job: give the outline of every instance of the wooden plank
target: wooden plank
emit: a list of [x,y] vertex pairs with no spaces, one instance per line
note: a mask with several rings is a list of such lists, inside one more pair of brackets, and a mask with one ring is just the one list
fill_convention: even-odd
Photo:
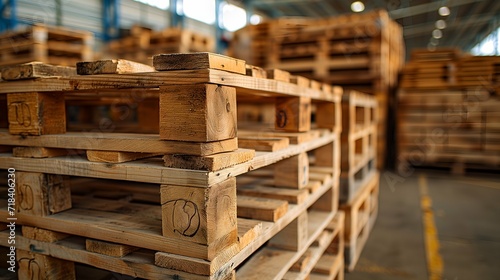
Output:
[[248,136],[244,137],[238,137],[238,144],[239,148],[253,149],[259,151],[263,151],[274,152],[288,147],[289,143],[290,142],[288,138],[273,138],[253,137]]
[[295,262],[290,269],[290,271],[293,271],[300,272],[304,271],[309,264],[311,260],[311,252],[309,251],[305,251],[307,252],[303,254],[298,261]]
[[181,70],[204,69],[217,69],[240,74],[246,74],[245,61],[213,53],[193,53],[189,54],[161,54],[153,56],[153,65],[155,69],[159,71],[170,70]]
[[252,220],[248,219],[238,218],[238,239],[240,250],[244,248],[258,237],[261,235],[263,229],[263,225],[261,221]]
[[[77,237],[71,237],[55,243],[42,242],[18,236],[16,238],[16,248],[22,250],[28,251],[34,247],[44,252],[50,252],[54,257],[80,263],[85,263],[94,267],[126,275],[148,279],[160,279],[169,275],[173,277],[181,277],[181,279],[206,280],[216,280],[216,277],[208,277],[159,267],[152,263],[154,256],[152,252],[142,250],[131,253],[126,256],[119,258],[89,252],[85,250],[85,239]],[[7,244],[8,237],[8,232],[0,232],[2,246],[11,246]]]
[[273,199],[284,200],[288,201],[290,203],[298,204],[302,203],[307,199],[308,195],[308,191],[304,189],[300,190],[290,189],[285,189],[270,187],[261,186],[245,185],[238,185],[237,194],[242,195],[256,197]]
[[338,135],[334,133],[325,133],[320,137],[299,145],[291,145],[287,148],[273,153],[263,152],[257,152],[255,157],[250,161],[228,168],[219,171],[211,172],[193,170],[173,169],[164,167],[161,159],[154,158],[119,164],[111,166],[105,163],[100,163],[90,162],[85,159],[75,157],[69,158],[55,158],[39,159],[19,158],[13,157],[8,154],[0,154],[0,168],[5,169],[12,168],[34,172],[50,172],[64,175],[79,176],[95,178],[101,178],[163,184],[169,184],[205,187],[224,181],[226,178],[246,173],[250,170],[261,168],[300,153],[316,149],[333,141],[337,142]]
[[69,132],[65,134],[32,136],[22,136],[11,135],[5,130],[0,130],[0,145],[10,145],[15,144],[19,146],[32,146],[52,148],[69,149],[99,150],[125,152],[174,154],[179,153],[204,156],[207,155],[236,150],[238,141],[236,138],[219,141],[199,143],[195,142],[163,141],[159,139],[158,135],[123,133],[99,133],[89,132],[81,133]]
[[[93,75],[84,75],[65,77],[42,78],[20,81],[12,81],[3,84],[0,88],[0,93],[32,92],[61,91],[72,91],[96,89],[141,88],[157,88],[163,85],[191,85],[195,83],[211,83],[228,86],[236,87],[239,89],[238,93],[260,95],[264,93],[271,96],[281,96],[286,95],[300,97],[309,97],[315,99],[329,101],[333,101],[334,97],[321,91],[314,90],[309,88],[301,88],[294,84],[268,79],[255,78],[247,76],[214,69],[199,69],[195,70],[163,71],[151,73],[111,74]],[[84,94],[88,95],[89,91]]]
[[4,80],[10,80],[8,81],[16,80],[31,79],[43,77],[64,76],[72,76],[76,74],[76,69],[73,67],[58,66],[50,65],[39,62],[31,62],[25,64],[6,67],[2,69],[1,74],[1,78]]
[[155,72],[155,68],[145,64],[122,59],[110,60],[100,60],[89,62],[78,62],[76,65],[76,70],[78,75],[84,75],[107,74],[121,74],[132,73],[151,72]]
[[198,85],[176,86],[164,86],[160,87],[160,138],[166,140],[187,141],[206,142],[222,140],[236,137],[237,127],[236,100],[236,92],[234,88],[209,84],[200,84]]
[[11,134],[36,135],[63,133],[66,131],[66,125],[65,106],[63,96],[58,94],[42,93],[31,92],[31,93],[7,94],[8,109],[9,131]]
[[195,156],[178,154],[174,154],[166,155],[163,157],[166,167],[174,168],[198,170],[216,171],[243,163],[248,161],[254,158],[255,154],[255,150],[243,149],[239,149],[233,152],[221,153],[213,155],[200,157],[201,156]]
[[139,249],[140,248],[126,245],[107,242],[98,240],[90,239],[86,239],[86,249],[87,251],[105,255],[115,257],[122,257],[126,255]]
[[269,221],[274,222],[281,218],[288,210],[288,202],[283,200],[267,199],[255,197],[251,197],[240,195],[237,198],[237,214],[239,218],[247,218],[257,220]]
[[36,158],[44,158],[57,157],[67,155],[75,152],[64,149],[51,148],[37,147],[14,147],[12,153],[13,151],[13,156],[17,157]]
[[90,150],[86,151],[87,160],[94,162],[117,163],[121,163],[125,162],[132,161],[139,159],[147,158],[157,156],[162,154],[158,153],[140,153],[128,152],[106,151],[101,151]]
[[[182,256],[161,252],[157,252],[155,255],[155,265],[180,271],[183,271],[199,275],[205,275],[224,274],[228,272],[225,270],[231,270],[230,263],[231,258],[238,253],[239,249],[238,244],[233,244],[219,253],[217,257],[210,261],[188,258]],[[219,268],[224,267],[222,270]]]
[[285,137],[289,139],[289,144],[301,144],[309,141],[320,136],[320,131],[316,130],[306,132],[290,133],[286,132],[282,132],[262,131],[258,132],[251,130],[241,130],[241,128],[238,132],[238,136],[245,137],[259,135],[259,137],[265,137],[280,138]]
[[40,228],[32,227],[24,225],[23,225],[21,229],[22,231],[22,235],[27,238],[45,242],[55,242],[66,238],[70,236],[70,235],[64,233],[52,231]]
[[299,86],[299,87],[308,88],[310,85],[310,80],[304,77],[300,76],[292,76],[294,75],[290,76],[290,82]]

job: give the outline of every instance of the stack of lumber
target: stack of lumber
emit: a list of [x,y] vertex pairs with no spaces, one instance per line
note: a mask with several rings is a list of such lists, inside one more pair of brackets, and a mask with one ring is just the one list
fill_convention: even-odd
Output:
[[462,173],[468,168],[498,168],[500,164],[500,132],[498,124],[500,117],[500,105],[497,76],[500,56],[473,56],[462,53],[455,49],[444,48],[433,51],[421,50],[413,50],[411,60],[405,68],[398,94],[398,118],[397,135],[399,168],[403,171],[414,166],[431,166],[451,168],[453,172]]
[[172,28],[167,28],[159,31],[155,31],[135,24],[130,30],[130,35],[113,41],[108,44],[105,57],[128,59],[150,65],[152,65],[152,56],[159,53],[177,53],[200,52],[213,52],[215,49],[215,42],[214,38],[194,32],[176,27]]
[[[78,63],[77,75],[68,75],[64,68],[40,64],[30,64],[10,67],[2,72],[0,95],[7,108],[8,128],[0,129],[0,168],[5,176],[14,173],[17,195],[15,209],[8,208],[6,198],[0,201],[0,216],[4,222],[13,217],[21,231],[16,237],[16,254],[19,280],[35,274],[44,279],[75,279],[75,264],[81,263],[110,272],[148,279],[172,278],[189,279],[343,279],[344,213],[338,210],[340,165],[341,93],[335,88],[276,70],[267,71],[246,65],[244,61],[210,53],[164,54],[154,56],[154,71],[144,72],[145,66],[121,60]],[[132,97],[139,108],[143,100],[156,119],[156,133],[137,133],[134,126],[115,132],[112,125],[68,132],[65,103],[72,100],[94,100],[96,106]],[[246,119],[240,130],[239,104],[272,104],[275,115],[272,129],[263,122]],[[9,247],[7,225],[1,222],[0,246]],[[4,194],[8,187],[1,185]]]
[[379,103],[378,166],[382,166],[385,159],[385,150],[389,93],[396,85],[398,74],[404,62],[404,44],[402,34],[402,29],[396,22],[391,20],[387,12],[382,10],[359,14],[351,14],[325,19],[282,19],[265,22],[261,24],[248,26],[236,32],[229,53],[234,56],[244,59],[258,66],[283,69],[292,73],[335,85],[341,85],[348,89],[353,89],[375,95]]
[[346,212],[345,237],[345,264],[348,271],[353,270],[359,258],[363,248],[374,225],[378,211],[378,198],[379,176],[376,168],[377,114],[377,100],[372,96],[351,90],[345,92],[342,99],[342,119],[341,150],[340,207]]
[[399,156],[398,155],[399,167],[402,172],[413,166],[425,166],[448,167],[454,172],[463,173],[466,168],[478,168],[482,169],[491,168],[498,169],[500,165],[500,99],[487,89],[478,87],[459,90],[449,89],[424,90],[420,89],[408,90],[400,90],[399,95],[398,128],[397,132]]
[[33,25],[23,30],[15,31],[11,31],[0,34],[0,66],[14,65],[34,61],[66,66],[73,65],[80,60],[93,60],[93,34],[90,32],[73,30],[65,28],[41,25]]
[[500,64],[500,56],[473,56],[465,54],[454,48],[440,48],[432,51],[417,49],[412,51],[410,61],[405,65],[400,85],[400,88],[407,89],[457,89],[480,86],[488,86],[492,84],[497,84],[497,77],[498,69],[494,66]]

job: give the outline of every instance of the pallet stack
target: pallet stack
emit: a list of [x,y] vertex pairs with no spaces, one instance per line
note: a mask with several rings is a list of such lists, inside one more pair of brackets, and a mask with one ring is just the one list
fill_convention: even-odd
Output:
[[377,217],[378,209],[378,199],[379,175],[376,168],[377,114],[377,102],[374,97],[351,90],[344,93],[342,100],[341,168],[340,185],[340,207],[346,214],[345,233],[345,264],[348,271],[353,270],[359,258]]
[[75,65],[77,61],[89,60],[93,60],[93,34],[85,31],[78,31],[65,28],[41,25],[34,25],[19,31],[12,31],[0,34],[0,66],[6,66],[36,61],[58,65],[68,66],[69,65]]
[[230,54],[248,61],[253,64],[264,67],[284,69],[292,73],[335,85],[340,85],[348,89],[353,89],[375,95],[379,103],[378,166],[382,167],[385,160],[385,150],[389,93],[396,86],[398,74],[404,62],[404,46],[401,27],[395,22],[390,19],[386,11],[379,10],[362,14],[353,14],[318,20],[294,19],[280,19],[246,27],[236,32],[234,40],[231,45]]
[[[298,77],[285,79],[286,73],[278,70],[266,72],[256,67],[246,67],[244,61],[209,53],[157,55],[154,60],[155,72],[146,72],[123,61],[104,61],[81,63],[77,68],[78,75],[68,75],[59,67],[36,64],[21,65],[4,70],[0,90],[8,109],[8,128],[0,131],[0,169],[14,168],[17,189],[15,211],[9,212],[6,200],[1,200],[0,218],[15,217],[19,232],[16,238],[18,277],[23,280],[37,272],[44,279],[75,279],[75,263],[83,263],[106,271],[148,279],[172,278],[185,279],[270,279],[343,279],[343,212],[338,210],[338,189],[340,170],[340,110],[341,94],[329,86]],[[76,132],[67,132],[65,104],[75,98],[93,100],[99,105],[111,99],[126,99],[134,95],[137,107],[145,105],[152,112],[151,102],[155,101],[158,115],[157,132],[150,134],[134,133],[135,127],[118,132],[102,127]],[[272,104],[275,114],[274,129],[260,129],[262,124],[246,122],[247,127],[240,131],[239,103]],[[0,245],[8,246],[7,230],[0,233]]]
[[[398,154],[399,168],[403,171],[412,166],[431,166],[451,168],[453,172],[462,173],[468,168],[489,168],[498,169],[500,165],[500,128],[497,124],[500,120],[500,100],[496,86],[494,66],[499,57],[490,57],[456,56],[457,51],[439,50],[435,52],[416,51],[422,57],[427,57],[428,62],[409,62],[412,68],[424,72],[425,65],[446,63],[455,65],[452,67],[442,68],[446,75],[436,72],[420,75],[418,79],[403,77],[403,82],[399,91],[398,120]],[[440,79],[445,76],[453,78]]]
[[194,32],[175,27],[166,29],[159,31],[154,31],[145,27],[134,25],[130,30],[130,35],[113,41],[108,44],[105,57],[120,58],[135,61],[149,65],[152,65],[152,56],[159,53],[177,53],[200,52],[213,52],[215,49],[215,42],[214,38]]

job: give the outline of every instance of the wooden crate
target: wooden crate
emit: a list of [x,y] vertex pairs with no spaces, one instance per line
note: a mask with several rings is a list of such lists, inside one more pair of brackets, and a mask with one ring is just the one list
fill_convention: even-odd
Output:
[[66,66],[73,65],[78,61],[93,60],[93,37],[92,33],[83,31],[77,31],[65,28],[40,25],[33,25],[24,30],[7,32],[0,35],[0,57],[1,59],[0,66],[12,65],[34,61]]
[[357,192],[361,189],[372,176],[376,169],[377,143],[377,102],[374,97],[354,91],[346,91],[343,96],[342,101],[342,116],[343,128],[341,138],[341,166],[340,189],[340,203],[349,203],[355,197]]
[[346,216],[345,233],[345,263],[347,271],[353,271],[377,218],[378,208],[379,178],[379,173],[373,173],[371,178],[366,183],[350,204],[345,204],[340,206],[340,209],[345,212]]
[[[160,55],[155,60],[156,72],[137,71],[134,65],[122,68],[123,61],[103,61],[79,65],[78,73],[88,75],[58,76],[55,71],[49,76],[36,71],[24,80],[3,81],[0,92],[7,95],[9,130],[0,132],[0,144],[15,148],[12,153],[7,152],[0,155],[0,169],[15,168],[18,184],[24,187],[23,194],[44,198],[31,200],[28,206],[21,200],[16,216],[26,233],[16,241],[22,256],[48,268],[62,263],[69,271],[42,271],[44,275],[59,279],[70,279],[72,263],[80,262],[119,273],[143,278],[178,277],[189,279],[231,279],[237,273],[245,273],[244,267],[237,268],[264,244],[288,251],[290,268],[329,225],[338,207],[338,179],[340,172],[340,93],[318,83],[295,84],[280,78],[283,73],[276,70],[269,71],[269,79],[247,76],[244,61],[207,53],[194,54]],[[66,132],[65,102],[72,96],[93,100],[104,97],[119,98],[130,93],[155,98],[159,104],[158,134],[136,134],[107,131],[85,132]],[[240,136],[237,126],[237,102],[247,102],[252,95],[257,99],[267,97],[277,113],[271,137],[257,130]],[[285,266],[275,273],[281,278],[289,271]],[[2,205],[0,216],[8,217],[7,205]],[[131,182],[138,182],[140,191],[135,190]],[[19,273],[31,273],[29,265]],[[32,247],[41,248],[35,253],[29,253]],[[22,65],[34,70],[35,65]],[[313,103],[315,109],[313,122],[312,115]],[[17,68],[10,68],[11,75]]]

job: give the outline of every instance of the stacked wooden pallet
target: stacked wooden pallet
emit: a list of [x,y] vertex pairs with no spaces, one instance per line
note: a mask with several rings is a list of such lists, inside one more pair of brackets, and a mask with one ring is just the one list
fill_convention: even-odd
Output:
[[[255,67],[246,67],[244,61],[207,53],[154,56],[155,72],[145,72],[122,61],[101,61],[78,64],[78,75],[67,76],[56,67],[50,73],[37,71],[38,64],[7,68],[12,78],[1,83],[0,94],[6,97],[9,127],[0,132],[0,145],[11,150],[0,154],[0,168],[13,172],[18,192],[15,210],[8,208],[7,200],[1,201],[0,216],[4,222],[15,216],[17,226],[22,226],[22,235],[16,236],[18,275],[22,279],[36,272],[46,279],[75,279],[74,263],[83,263],[109,271],[141,278],[218,279],[248,278],[321,279],[343,279],[343,212],[338,210],[338,186],[340,171],[340,93],[327,86],[297,77],[285,81],[278,70],[269,71],[263,78],[263,71]],[[126,98],[134,94],[139,107],[142,100],[157,100],[156,134],[140,134],[122,130],[118,133],[98,127],[91,131],[67,132],[65,103],[74,97],[99,101]],[[240,132],[237,105],[252,102],[273,104],[276,115],[273,130],[260,130],[261,123],[249,124]],[[2,231],[0,241],[1,246],[8,246],[9,231]]]
[[130,35],[114,41],[110,42],[107,47],[106,55],[107,57],[128,59],[133,61],[137,61],[145,64],[152,65],[152,56],[159,53],[176,53],[199,52],[211,52],[215,50],[215,42],[214,38],[179,28],[169,28],[159,31],[154,31],[148,28],[135,25],[130,29]]
[[472,167],[485,168],[489,167],[498,168],[500,157],[498,143],[499,138],[498,122],[500,117],[498,94],[498,84],[495,79],[496,71],[495,65],[500,63],[499,57],[479,57],[462,54],[457,49],[437,49],[436,51],[416,50],[412,53],[412,60],[405,68],[399,92],[398,121],[398,132],[397,132],[400,168],[405,169],[412,165],[417,166],[421,165],[451,167],[454,171],[463,172],[465,168]]
[[398,134],[398,143],[400,167],[403,172],[409,165],[418,166],[434,166],[451,167],[453,171],[463,172],[465,168],[473,168],[478,167],[482,169],[490,167],[496,169],[500,168],[500,100],[490,92],[488,88],[469,88],[460,90],[447,89],[435,90],[403,90],[399,91]]
[[410,62],[404,68],[400,87],[406,89],[459,89],[468,87],[483,86],[488,86],[496,83],[496,75],[497,71],[495,65],[500,63],[500,57],[496,56],[473,56],[461,53],[458,49],[450,48],[441,48],[434,51],[422,50],[419,49],[412,51]]
[[375,222],[377,216],[379,175],[376,169],[376,154],[377,102],[374,97],[351,90],[344,93],[342,100],[342,116],[341,155],[340,198],[341,208],[346,212],[345,237],[345,261],[346,267],[349,271],[353,270],[360,256],[369,234]]
[[246,27],[236,32],[229,53],[247,60],[253,64],[265,67],[284,69],[294,74],[364,92],[374,94],[379,102],[379,167],[385,161],[386,125],[388,109],[389,91],[396,86],[398,74],[404,62],[404,46],[401,27],[395,22],[390,19],[387,11],[374,11],[360,15],[354,14],[319,20],[291,19],[280,19]]
[[84,60],[93,60],[93,34],[89,32],[72,30],[64,28],[41,25],[33,25],[23,30],[17,31],[12,31],[0,34],[0,66],[12,65],[34,61],[38,61],[58,65],[75,65],[76,62]]

